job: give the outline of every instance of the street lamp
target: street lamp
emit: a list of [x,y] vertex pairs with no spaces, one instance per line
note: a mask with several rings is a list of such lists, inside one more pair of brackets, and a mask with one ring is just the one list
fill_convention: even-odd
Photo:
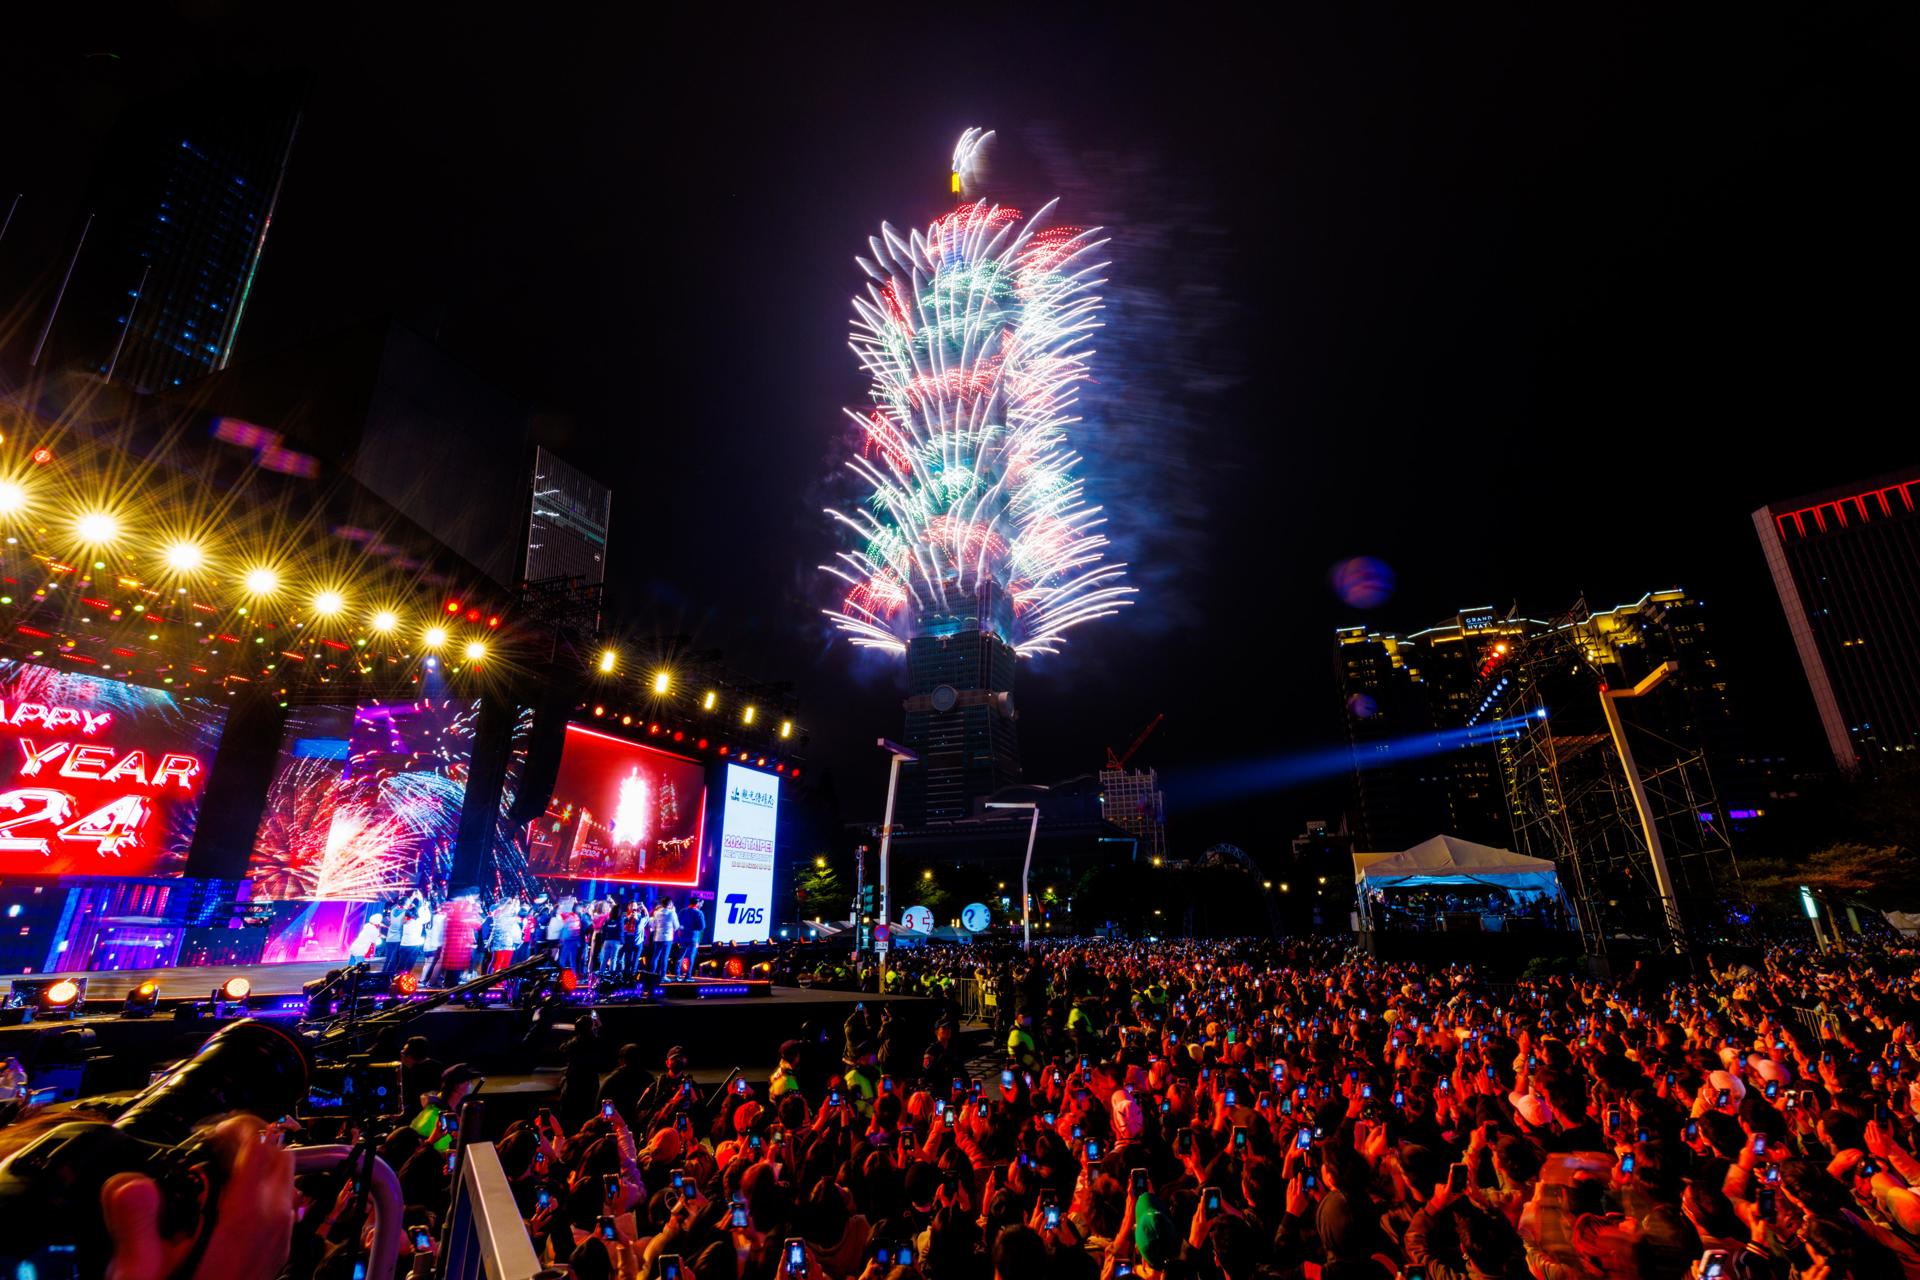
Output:
[[[891,754],[889,782],[880,846],[878,891],[878,918],[881,924],[890,926],[889,855],[899,771],[904,761],[919,761],[918,755],[911,749],[881,737],[876,743]],[[885,959],[888,944],[884,941],[875,941],[877,990],[884,990]]]
[[1677,664],[1669,660],[1661,663],[1630,689],[1612,691],[1603,685],[1600,691],[1603,710],[1611,737],[1621,761],[1642,829],[1670,937],[1670,944],[1675,954],[1686,951],[1683,920],[1662,844],[1645,789],[1632,754],[1616,704],[1618,699],[1642,697],[1677,669]]
[[1037,801],[998,802],[988,801],[985,808],[1014,810],[1025,809],[1031,811],[1030,828],[1021,881],[1023,909],[1023,949],[1030,949],[1031,937],[1031,894],[1029,885],[1032,861],[1037,835],[1037,828],[1040,814]]

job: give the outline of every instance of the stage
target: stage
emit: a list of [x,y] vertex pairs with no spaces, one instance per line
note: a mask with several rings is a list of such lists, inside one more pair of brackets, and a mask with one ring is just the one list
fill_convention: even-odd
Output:
[[[228,1019],[194,1016],[216,988],[232,977],[245,977],[253,984],[251,1013],[293,1030],[304,1026],[286,998],[338,965],[294,962],[290,964],[142,970],[66,975],[87,978],[86,1011],[81,1016],[0,1027],[0,1056],[18,1056],[29,1071],[85,1056],[84,1074],[76,1080],[82,1096],[144,1087],[155,1068],[190,1053]],[[682,1045],[700,1079],[718,1079],[737,1066],[762,1083],[784,1041],[823,1028],[833,1049],[841,1048],[843,1024],[859,1003],[892,1010],[893,1038],[915,1062],[931,1035],[938,1002],[917,997],[771,986],[763,994],[598,1002],[576,995],[554,1021],[565,1023],[590,1008],[598,1012],[611,1066],[612,1051],[627,1043],[641,1044],[646,1067],[657,1071],[669,1046]],[[524,1077],[560,1063],[558,1048],[565,1035],[550,1029],[530,1039],[531,1013],[502,1002],[474,1007],[451,1005],[428,1009],[393,1033],[392,1053],[407,1035],[425,1035],[442,1063],[468,1062],[493,1077]],[[149,1018],[129,1018],[120,1014],[126,993],[149,979],[159,983],[161,1008]],[[741,983],[711,983],[711,989],[738,989]],[[17,975],[38,982],[63,975]]]

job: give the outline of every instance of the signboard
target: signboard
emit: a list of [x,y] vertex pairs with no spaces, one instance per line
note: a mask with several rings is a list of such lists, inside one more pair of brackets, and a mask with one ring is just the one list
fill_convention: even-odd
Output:
[[990,927],[991,917],[989,909],[985,904],[976,902],[966,905],[961,914],[962,928],[971,933],[983,933]]
[[566,729],[558,775],[546,813],[529,824],[529,870],[538,875],[644,883],[691,888],[698,883],[705,800],[705,773],[699,762],[570,723]]
[[724,944],[767,942],[770,935],[771,899],[775,853],[779,777],[730,763],[726,770],[725,789],[712,941]]
[[934,916],[930,909],[921,905],[916,905],[907,908],[902,914],[899,924],[903,929],[924,934],[930,933],[934,927]]
[[131,877],[178,873],[190,844],[200,797],[225,715],[223,709],[159,691],[13,661],[0,661],[0,815],[0,875],[41,876],[81,874]]

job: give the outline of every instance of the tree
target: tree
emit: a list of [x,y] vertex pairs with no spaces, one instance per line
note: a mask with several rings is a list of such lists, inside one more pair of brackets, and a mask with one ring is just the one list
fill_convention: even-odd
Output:
[[1743,870],[1742,880],[1757,899],[1793,894],[1803,885],[1816,892],[1843,901],[1852,900],[1879,909],[1909,909],[1920,904],[1920,858],[1905,846],[1840,843],[1816,852],[1795,864],[1774,860],[1749,863]]
[[800,916],[811,919],[815,918],[831,921],[843,921],[848,917],[851,907],[851,892],[831,865],[822,866],[815,862],[807,865],[796,888]]

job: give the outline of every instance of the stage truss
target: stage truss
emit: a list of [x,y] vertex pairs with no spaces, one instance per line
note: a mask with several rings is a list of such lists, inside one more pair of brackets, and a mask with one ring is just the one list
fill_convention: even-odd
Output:
[[1630,686],[1654,664],[1648,655],[1624,649],[1590,625],[1592,616],[1583,600],[1544,628],[1515,642],[1503,661],[1484,672],[1474,702],[1488,701],[1478,720],[1524,724],[1500,736],[1495,744],[1516,852],[1554,860],[1575,909],[1588,955],[1605,957],[1612,939],[1638,937],[1686,951],[1690,934],[1721,920],[1723,897],[1738,884],[1738,866],[1728,834],[1731,829],[1702,750],[1655,733],[1631,699],[1621,705],[1624,732],[1673,881],[1683,927],[1675,930],[1664,917],[1644,831],[1625,768],[1607,727],[1602,704],[1603,690]]

